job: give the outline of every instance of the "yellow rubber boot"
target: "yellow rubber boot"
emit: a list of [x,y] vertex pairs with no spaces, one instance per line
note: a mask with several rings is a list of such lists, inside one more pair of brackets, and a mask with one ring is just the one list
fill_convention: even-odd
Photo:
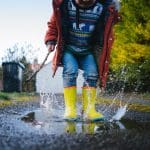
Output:
[[64,88],[64,94],[65,106],[65,110],[64,119],[69,121],[73,121],[77,119],[76,106],[76,87],[66,87],[68,88]]
[[92,87],[84,87],[82,90],[83,104],[82,102],[83,107],[82,105],[83,109],[83,114],[84,118],[88,120],[95,121],[104,120],[104,118],[103,114],[100,113],[95,110],[95,106],[96,94],[96,88]]

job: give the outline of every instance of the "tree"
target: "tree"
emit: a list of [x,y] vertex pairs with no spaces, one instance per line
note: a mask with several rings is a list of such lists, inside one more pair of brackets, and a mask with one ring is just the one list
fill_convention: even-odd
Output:
[[[126,80],[127,88],[125,88],[129,90],[137,88],[135,89],[138,91],[150,91],[149,80],[150,82],[150,75],[149,77],[150,71],[150,14],[149,10],[150,6],[150,1],[136,0],[122,0],[121,3],[121,8],[122,22],[121,22],[115,27],[115,31],[116,39],[113,48],[111,58],[111,72],[116,75],[114,76],[119,79],[120,77],[120,80]],[[126,67],[126,72],[124,76],[124,79],[120,76],[122,68],[123,68]]]

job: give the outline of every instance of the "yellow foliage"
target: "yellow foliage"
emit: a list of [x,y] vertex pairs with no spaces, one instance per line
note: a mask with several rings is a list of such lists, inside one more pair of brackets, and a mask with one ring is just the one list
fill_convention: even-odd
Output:
[[130,43],[122,45],[118,45],[118,44],[117,40],[114,44],[112,51],[111,58],[111,67],[114,71],[115,70],[126,64],[134,64],[138,62],[138,61],[150,59],[150,46],[143,45],[135,43]]

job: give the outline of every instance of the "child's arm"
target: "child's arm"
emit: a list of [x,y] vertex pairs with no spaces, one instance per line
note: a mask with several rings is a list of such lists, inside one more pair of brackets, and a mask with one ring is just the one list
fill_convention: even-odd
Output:
[[58,35],[56,23],[56,19],[54,13],[53,14],[50,19],[50,21],[46,24],[48,25],[48,29],[45,36],[45,41],[44,39],[46,46],[47,44],[47,47],[49,51],[53,51],[55,47],[57,40],[57,35]]

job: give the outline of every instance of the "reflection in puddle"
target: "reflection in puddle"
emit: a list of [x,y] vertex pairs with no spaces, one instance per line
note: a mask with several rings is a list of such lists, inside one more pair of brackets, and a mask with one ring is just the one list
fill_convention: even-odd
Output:
[[[133,129],[142,130],[147,129],[150,124],[150,123],[137,122],[133,120],[126,120],[124,119],[120,121],[115,121],[109,122],[111,121],[97,122],[88,122],[84,121],[68,122],[64,121],[59,115],[59,113],[62,114],[62,112],[56,113],[55,116],[49,112],[43,109],[39,109],[33,112],[30,112],[21,118],[22,121],[29,124],[30,127],[33,127],[42,131],[43,131],[48,134],[52,134],[75,133],[80,133],[91,134],[107,132],[115,129],[120,130]],[[57,110],[52,110],[55,111]]]

